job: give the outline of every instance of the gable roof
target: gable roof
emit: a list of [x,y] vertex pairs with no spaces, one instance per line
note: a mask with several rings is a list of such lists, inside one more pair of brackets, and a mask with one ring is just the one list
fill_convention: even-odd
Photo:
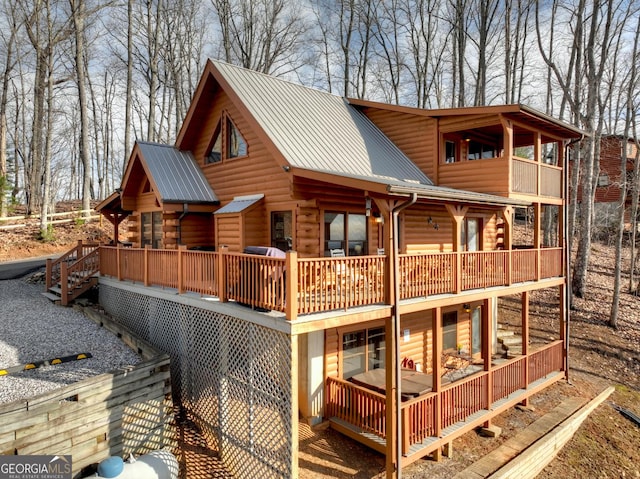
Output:
[[[172,146],[155,143],[137,141],[134,150],[134,156],[137,148],[139,153],[137,157],[154,188],[161,200],[166,203],[208,203],[219,204],[218,199],[196,162],[192,154],[187,151],[181,151]],[[130,161],[122,183],[123,191],[135,161]]]
[[216,80],[236,103],[246,109],[290,167],[345,176],[366,177],[369,181],[387,184],[389,180],[430,185],[434,184],[411,160],[362,113],[345,99],[329,93],[299,85],[260,73],[217,61],[210,61],[209,68]]

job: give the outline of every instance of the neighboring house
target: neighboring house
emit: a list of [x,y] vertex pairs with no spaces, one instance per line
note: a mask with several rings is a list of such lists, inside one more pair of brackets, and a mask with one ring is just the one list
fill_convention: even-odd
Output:
[[[612,228],[618,223],[619,217],[618,208],[622,191],[621,171],[622,161],[625,157],[626,165],[627,195],[625,201],[625,226],[630,228],[631,222],[632,187],[634,187],[633,176],[634,164],[638,150],[634,139],[618,135],[609,135],[600,137],[599,172],[594,195],[594,211],[596,228]],[[578,202],[582,202],[581,188],[578,188]]]
[[[577,129],[522,105],[425,110],[343,98],[223,63],[209,61],[174,146],[136,143],[119,190],[99,206],[116,225],[127,215],[130,247],[99,247],[100,299],[105,309],[139,335],[172,354],[174,390],[229,468],[240,477],[293,477],[297,475],[298,421],[329,421],[337,430],[387,455],[388,470],[409,463],[428,454],[437,455],[456,438],[566,376],[566,341],[565,144],[582,134]],[[532,292],[551,289],[558,333],[544,345],[532,340],[529,329],[529,303]],[[517,325],[512,341],[499,339],[499,305],[505,297],[515,298]],[[514,249],[515,207],[534,211],[532,241]],[[554,212],[553,234],[545,235],[542,218],[546,212]],[[253,245],[280,249],[250,250],[266,255],[242,254]],[[554,238],[554,244],[542,244],[546,236]]]

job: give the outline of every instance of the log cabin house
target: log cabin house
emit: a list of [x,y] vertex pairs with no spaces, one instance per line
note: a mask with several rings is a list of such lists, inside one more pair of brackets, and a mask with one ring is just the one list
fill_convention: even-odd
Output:
[[[138,142],[134,147],[119,190],[98,207],[117,226],[126,219],[129,244],[96,248],[95,269],[100,275],[100,300],[106,310],[144,337],[165,346],[179,366],[172,371],[182,403],[193,410],[230,468],[239,476],[297,477],[298,420],[314,424],[327,419],[335,429],[386,455],[388,474],[428,454],[438,456],[452,441],[567,375],[566,241],[565,216],[567,143],[583,135],[580,130],[523,105],[427,110],[339,97],[217,61],[208,62],[174,146]],[[529,299],[541,290],[553,297],[555,337],[536,343],[530,335]],[[515,308],[515,327],[500,338],[504,326],[500,304],[507,298]],[[217,347],[199,347],[211,335],[218,337]],[[523,226],[519,213],[527,210],[531,222]]]

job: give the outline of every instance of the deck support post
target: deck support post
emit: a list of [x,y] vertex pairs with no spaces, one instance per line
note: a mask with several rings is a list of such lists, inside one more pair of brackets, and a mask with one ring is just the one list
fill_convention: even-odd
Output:
[[220,302],[228,302],[228,293],[226,273],[225,264],[225,255],[228,251],[228,246],[221,246],[219,249],[218,256],[217,273],[216,275],[218,283],[218,294]]
[[178,290],[179,294],[183,294],[185,292],[184,277],[184,272],[183,259],[184,261],[183,252],[187,249],[186,245],[178,245],[177,258],[177,264],[178,272],[177,270]]
[[453,205],[447,204],[445,206],[453,221],[453,234],[452,238],[453,250],[456,254],[456,293],[460,294],[462,290],[462,254],[463,249],[462,240],[462,225],[466,214],[469,208],[468,206]]
[[285,280],[285,299],[286,297],[285,312],[286,318],[291,321],[297,319],[298,311],[298,295],[296,294],[298,285],[298,269],[297,252],[293,251],[286,252],[286,265],[285,269],[286,273]]
[[149,276],[149,251],[152,245],[146,244],[144,250],[143,256],[144,268],[144,274],[143,278],[144,286],[148,286],[150,285]]
[[[521,333],[522,339],[522,353],[527,359],[529,352],[529,321],[530,299],[530,291],[524,291],[521,296],[521,309],[522,329]],[[524,388],[528,390],[529,384],[529,373],[528,358],[525,362],[523,369],[523,376]],[[528,396],[520,403],[524,406],[528,406]]]
[[440,438],[442,427],[441,413],[442,407],[442,400],[440,392],[442,387],[441,359],[442,357],[442,307],[437,307],[433,309],[432,324],[432,346],[433,350],[432,365],[432,381],[433,385],[432,390],[436,393],[435,402],[434,435]]
[[482,322],[484,326],[483,331],[482,345],[484,361],[484,370],[488,373],[487,378],[486,403],[489,410],[493,401],[493,376],[491,372],[492,366],[493,344],[493,332],[492,330],[494,310],[494,303],[496,300],[493,296],[484,300],[482,311]]
[[541,246],[542,242],[541,225],[542,206],[539,202],[534,204],[534,248],[536,251],[536,281],[540,281],[542,276],[541,265]]
[[122,267],[121,254],[122,245],[119,241],[116,245],[116,249],[117,269],[117,277],[118,281],[122,281],[122,270],[121,272]]

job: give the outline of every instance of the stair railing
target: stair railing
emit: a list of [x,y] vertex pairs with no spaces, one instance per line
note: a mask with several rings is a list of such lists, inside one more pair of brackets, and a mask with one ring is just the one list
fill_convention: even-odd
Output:
[[61,282],[61,266],[63,263],[68,264],[76,261],[87,253],[86,248],[96,248],[100,245],[96,243],[85,243],[81,240],[79,240],[76,246],[55,260],[47,259],[46,264],[45,287],[45,292],[58,283]]
[[61,263],[60,273],[61,279],[61,304],[65,306],[71,301],[83,293],[95,284],[94,276],[100,269],[100,247],[96,248],[70,265],[65,262]]

